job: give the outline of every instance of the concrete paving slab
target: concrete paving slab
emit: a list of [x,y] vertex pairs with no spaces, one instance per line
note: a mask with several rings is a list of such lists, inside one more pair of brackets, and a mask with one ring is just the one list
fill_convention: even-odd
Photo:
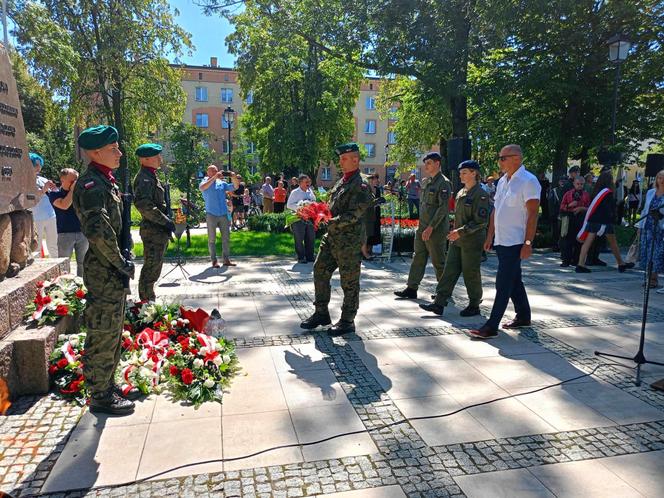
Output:
[[516,469],[496,472],[485,473],[477,475],[458,476],[454,479],[468,498],[485,498],[490,496],[497,498],[512,498],[516,496],[524,498],[553,498],[556,496],[550,491],[535,477],[526,469]]
[[645,496],[654,498],[661,497],[664,489],[664,451],[656,451],[652,452],[634,455],[628,455],[599,459],[599,463],[615,474],[633,488]]

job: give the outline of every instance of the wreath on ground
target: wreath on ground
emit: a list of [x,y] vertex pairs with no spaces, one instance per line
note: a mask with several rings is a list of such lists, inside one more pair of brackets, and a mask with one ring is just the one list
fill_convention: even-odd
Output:
[[[240,369],[234,343],[220,336],[225,324],[215,309],[211,315],[199,308],[195,310],[173,303],[136,302],[128,301],[121,341],[121,359],[114,376],[116,383],[125,394],[135,388],[145,395],[153,393],[169,392],[175,400],[183,400],[198,406],[207,401],[221,402],[224,390]],[[83,404],[87,402],[88,394],[83,372],[84,347],[86,334],[84,327],[77,333],[59,336],[54,350],[49,359],[49,374],[59,394]],[[34,302],[26,309],[28,321],[41,325],[67,315],[79,315],[85,307],[85,287],[78,277],[63,275],[54,281],[39,284]]]

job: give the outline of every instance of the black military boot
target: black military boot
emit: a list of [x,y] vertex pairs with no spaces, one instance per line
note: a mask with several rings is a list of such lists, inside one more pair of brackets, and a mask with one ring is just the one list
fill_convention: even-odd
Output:
[[107,413],[113,415],[126,415],[130,414],[134,411],[135,405],[132,401],[123,398],[116,393],[112,387],[105,391],[92,394],[90,398],[89,407],[91,412],[100,413]]
[[395,291],[394,294],[398,297],[406,299],[417,299],[417,290],[409,287],[406,287],[404,290],[400,291]]
[[340,320],[332,326],[328,331],[329,335],[334,336],[338,336],[343,335],[349,333],[355,333],[355,328],[354,321]]
[[433,302],[434,303],[420,304],[419,303],[420,308],[424,309],[426,311],[432,312],[437,315],[443,315],[444,310],[444,306],[442,306]]
[[479,307],[469,306],[459,312],[460,316],[467,317],[480,315],[480,311]]
[[315,329],[316,327],[321,326],[330,325],[331,321],[329,313],[320,312],[316,311],[313,315],[301,322],[300,327],[307,330]]

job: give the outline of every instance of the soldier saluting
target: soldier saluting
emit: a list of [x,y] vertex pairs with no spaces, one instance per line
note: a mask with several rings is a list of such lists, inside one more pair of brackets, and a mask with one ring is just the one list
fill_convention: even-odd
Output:
[[173,221],[167,216],[168,208],[166,201],[165,191],[156,173],[162,163],[162,145],[147,143],[138,147],[136,151],[141,167],[134,180],[133,186],[134,194],[134,203],[141,215],[140,234],[144,247],[144,264],[141,270],[138,289],[140,300],[145,301],[155,301],[154,285],[161,273],[164,255],[169,242],[170,234],[176,230]]
[[119,148],[117,130],[110,126],[101,125],[84,130],[78,137],[78,144],[86,153],[90,161],[86,170],[79,179],[74,189],[72,204],[81,223],[81,229],[89,242],[89,249],[84,258],[84,283],[88,290],[84,321],[87,331],[83,361],[83,373],[91,395],[89,407],[92,412],[104,412],[116,415],[128,414],[134,410],[134,403],[121,397],[119,389],[112,381],[120,356],[126,297],[123,277],[134,278],[134,264],[122,256],[120,249],[120,239],[122,228],[122,199],[113,173],[119,166],[122,153]]
[[331,321],[328,308],[331,291],[330,280],[335,269],[339,267],[341,287],[344,293],[341,318],[330,330],[330,335],[339,335],[355,331],[354,321],[359,305],[359,292],[361,261],[361,249],[364,233],[363,220],[366,210],[372,205],[373,195],[367,181],[360,175],[359,168],[360,157],[358,144],[348,143],[336,147],[335,151],[338,156],[343,176],[330,191],[329,205],[333,217],[329,222],[327,232],[322,239],[318,255],[314,263],[315,313],[300,324],[302,329],[313,329],[321,325],[329,325]]
[[464,317],[480,315],[479,305],[483,296],[480,268],[484,241],[488,224],[489,208],[489,194],[484,191],[479,182],[480,165],[475,160],[467,160],[459,164],[458,168],[461,181],[464,185],[457,195],[455,206],[455,229],[446,237],[451,242],[447,256],[443,274],[437,285],[435,301],[430,304],[420,304],[421,308],[439,315],[443,314],[444,308],[452,294],[459,277],[462,273],[469,298],[469,305],[459,313]]
[[441,155],[436,152],[430,152],[424,158],[424,170],[427,177],[422,183],[420,194],[420,212],[419,223],[414,242],[414,254],[409,273],[407,287],[403,290],[393,292],[397,297],[409,299],[417,299],[417,290],[424,275],[427,261],[430,255],[435,271],[437,282],[442,278],[446,253],[447,242],[446,238],[449,230],[449,198],[451,190],[449,179],[441,173]]

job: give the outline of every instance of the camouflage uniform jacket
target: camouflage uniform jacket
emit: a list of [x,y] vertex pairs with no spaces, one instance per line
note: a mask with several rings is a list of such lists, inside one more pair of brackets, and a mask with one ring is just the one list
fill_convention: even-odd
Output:
[[423,179],[420,195],[420,215],[418,231],[422,231],[431,226],[435,232],[438,228],[442,229],[442,233],[447,233],[449,226],[449,199],[451,191],[451,186],[449,180],[439,171],[435,176]]
[[489,194],[485,192],[479,184],[477,184],[469,190],[465,188],[461,189],[456,197],[455,210],[455,227],[459,232],[460,237],[456,242],[461,248],[466,244],[476,243],[485,239],[489,213]]
[[339,180],[330,191],[329,200],[329,206],[333,218],[329,221],[327,235],[336,240],[356,240],[360,243],[364,225],[363,220],[367,209],[372,206],[373,195],[366,179],[357,170],[347,181]]
[[141,229],[157,235],[162,234],[165,236],[171,235],[165,226],[171,221],[167,214],[168,210],[165,198],[165,191],[156,174],[156,170],[146,167],[142,167],[136,176],[133,183],[134,197],[134,204],[142,216]]
[[89,242],[89,254],[95,257],[99,264],[106,268],[122,268],[124,264],[124,259],[121,254],[120,247],[121,243],[120,239],[122,228],[122,200],[118,186],[113,183],[91,164],[78,180],[74,188],[72,203],[77,216],[81,224],[81,230]]

